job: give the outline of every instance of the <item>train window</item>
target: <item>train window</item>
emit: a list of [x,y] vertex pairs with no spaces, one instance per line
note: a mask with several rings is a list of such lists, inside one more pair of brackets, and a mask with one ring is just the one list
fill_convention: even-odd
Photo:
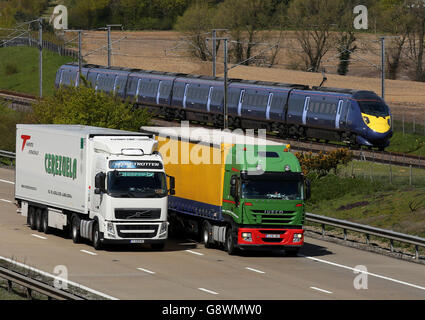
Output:
[[162,84],[160,88],[160,95],[163,96],[168,96],[170,93],[171,85],[168,83],[166,83],[162,82]]
[[320,111],[318,112],[322,113],[325,113],[326,107],[326,103],[324,102],[322,102],[320,106]]
[[283,110],[284,105],[285,101],[285,98],[280,96],[274,96],[272,100],[271,107],[272,110],[277,110],[275,111],[282,110]]
[[389,110],[387,105],[381,101],[376,100],[376,101],[372,100],[368,101],[364,100],[363,101],[359,100],[357,100],[361,110],[361,112],[367,114],[378,117],[387,117],[389,114]]
[[212,91],[211,102],[214,104],[221,104],[223,100],[224,96],[224,92],[218,88],[214,88],[213,93]]

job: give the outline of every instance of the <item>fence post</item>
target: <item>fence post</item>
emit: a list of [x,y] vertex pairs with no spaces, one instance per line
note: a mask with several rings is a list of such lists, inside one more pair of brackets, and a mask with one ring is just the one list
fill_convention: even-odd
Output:
[[410,163],[409,169],[410,169],[409,184],[411,187],[412,185],[412,175],[413,177],[412,170],[412,166]]
[[403,137],[405,134],[405,122],[404,124],[405,117],[404,112],[403,110],[402,117],[402,127]]

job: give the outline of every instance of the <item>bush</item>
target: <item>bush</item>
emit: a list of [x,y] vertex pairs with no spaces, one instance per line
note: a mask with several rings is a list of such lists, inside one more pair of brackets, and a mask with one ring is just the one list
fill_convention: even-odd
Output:
[[0,101],[0,150],[12,151],[13,152],[15,151],[16,131],[16,124],[26,122],[25,113],[20,111],[16,111],[9,108],[4,102]]
[[134,109],[130,103],[121,101],[118,97],[112,96],[102,92],[97,93],[93,88],[82,86],[80,87],[61,88],[56,91],[52,97],[39,101],[33,105],[33,112],[31,115],[32,122],[43,124],[76,124],[132,131],[139,131],[140,126],[150,124],[151,115],[144,109]]
[[317,174],[319,178],[320,177],[326,176],[332,169],[336,175],[338,166],[341,164],[345,166],[351,161],[353,157],[353,153],[347,149],[341,148],[330,152],[324,153],[321,150],[317,155],[313,155],[312,152],[306,153],[295,153],[296,156],[300,162],[303,172],[306,175],[313,172]]

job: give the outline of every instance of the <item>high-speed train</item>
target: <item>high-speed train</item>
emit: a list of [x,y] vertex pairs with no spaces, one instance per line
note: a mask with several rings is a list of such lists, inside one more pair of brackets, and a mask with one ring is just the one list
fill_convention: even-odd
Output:
[[[392,135],[390,109],[383,100],[372,91],[355,90],[324,87],[310,87],[305,85],[229,79],[227,99],[229,126],[233,128],[254,129],[265,129],[270,132],[277,132],[279,136],[301,139],[313,139],[329,141],[340,141],[354,147],[365,146],[382,150],[389,145],[389,140]],[[82,76],[98,91],[114,94],[124,99],[128,99],[139,106],[148,107],[151,112],[168,120],[186,120],[212,124],[222,128],[223,122],[224,78],[133,69],[119,68],[85,64],[82,68]],[[77,64],[67,64],[60,67],[56,75],[55,86],[80,86],[79,68]]]

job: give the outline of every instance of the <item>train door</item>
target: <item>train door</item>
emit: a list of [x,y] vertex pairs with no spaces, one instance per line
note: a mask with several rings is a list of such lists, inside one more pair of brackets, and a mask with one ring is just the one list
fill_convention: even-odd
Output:
[[239,99],[237,110],[238,116],[241,116],[243,100],[244,100],[245,90],[241,90],[240,94]]
[[343,100],[339,100],[335,119],[335,127],[336,129],[340,129],[340,123],[342,111],[343,105]]
[[273,99],[273,93],[270,93],[268,98],[266,110],[266,119],[269,120],[270,120],[270,112],[271,106]]
[[187,93],[189,86],[189,84],[185,84],[184,94],[183,99],[183,108],[186,109]]
[[341,109],[339,119],[339,129],[344,130],[347,128],[347,118],[349,110],[349,101],[346,101],[340,100],[341,105]]
[[307,123],[307,114],[310,106],[310,102],[311,98],[310,97],[306,97],[304,103],[303,111],[302,116],[302,121],[303,125],[306,125]]
[[209,90],[207,102],[207,112],[210,112],[211,105],[211,101],[213,90],[215,88],[211,87],[210,86]]
[[160,95],[161,87],[163,82],[164,81],[160,80],[158,86],[158,88],[156,98],[156,104],[159,105],[160,103]]

